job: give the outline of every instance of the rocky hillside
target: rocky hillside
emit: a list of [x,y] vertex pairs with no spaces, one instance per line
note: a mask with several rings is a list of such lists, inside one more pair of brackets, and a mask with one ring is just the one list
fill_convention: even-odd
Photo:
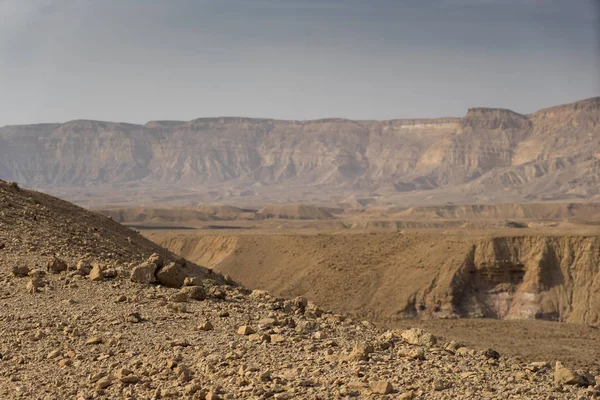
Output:
[[172,262],[169,255],[147,254],[160,248],[105,217],[42,194],[21,189],[17,186],[0,180],[0,399],[194,399],[203,400],[238,399],[389,398],[393,396],[400,399],[538,398],[571,399],[600,395],[597,379],[589,370],[575,370],[559,362],[525,362],[490,349],[476,350],[456,341],[446,341],[420,329],[382,331],[367,321],[361,322],[323,309],[305,298],[281,299],[264,292],[227,284],[218,276],[179,260]]
[[356,121],[336,119],[309,121],[291,121],[239,118],[207,118],[184,122],[156,121],[141,125],[94,121],[73,121],[62,124],[0,127],[0,177],[28,186],[56,190],[63,188],[86,190],[113,187],[132,190],[146,188],[165,202],[183,195],[183,191],[212,193],[214,201],[229,197],[246,197],[258,193],[277,192],[287,202],[304,201],[311,196],[322,199],[333,198],[344,190],[376,195],[395,194],[426,190],[430,195],[459,186],[452,200],[485,201],[499,197],[511,201],[562,199],[597,199],[599,194],[600,158],[600,97],[542,110],[527,116],[503,109],[472,108],[464,117],[424,120]]

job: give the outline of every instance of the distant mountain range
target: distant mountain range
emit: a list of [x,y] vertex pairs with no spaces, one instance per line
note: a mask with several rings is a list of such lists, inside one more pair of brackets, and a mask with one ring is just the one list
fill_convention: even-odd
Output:
[[153,121],[144,125],[82,120],[60,123],[0,127],[0,178],[26,186],[53,192],[63,191],[72,199],[87,193],[117,189],[129,194],[142,193],[154,202],[172,201],[182,194],[197,201],[232,201],[265,196],[270,200],[351,203],[366,198],[375,203],[399,201],[413,202],[483,202],[600,199],[600,96],[523,115],[506,109],[472,108],[462,118],[368,121],[333,119],[294,121],[229,117],[196,119],[191,121]]

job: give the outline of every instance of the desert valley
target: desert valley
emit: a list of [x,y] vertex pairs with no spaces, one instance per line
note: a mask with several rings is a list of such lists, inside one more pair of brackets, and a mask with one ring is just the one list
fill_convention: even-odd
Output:
[[575,399],[600,397],[600,97],[523,114],[504,109],[472,108],[463,117],[422,120],[357,121],[338,119],[291,121],[227,117],[184,121],[153,121],[144,125],[82,120],[58,124],[4,126],[0,134],[0,399],[165,398],[216,399],[370,398],[377,399]]

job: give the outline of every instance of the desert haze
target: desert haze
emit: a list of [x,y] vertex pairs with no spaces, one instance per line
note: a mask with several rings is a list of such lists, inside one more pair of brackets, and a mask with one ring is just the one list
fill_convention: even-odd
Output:
[[462,118],[374,121],[356,121],[341,119],[303,121],[239,118],[203,118],[190,121],[154,121],[143,125],[81,120],[58,124],[7,126],[0,128],[0,176],[26,186],[44,190],[84,205],[121,204],[183,204],[209,202],[223,202],[240,205],[271,203],[311,202],[332,205],[391,204],[496,203],[557,200],[570,201],[594,201],[600,199],[600,96],[523,115],[506,109],[472,108]]

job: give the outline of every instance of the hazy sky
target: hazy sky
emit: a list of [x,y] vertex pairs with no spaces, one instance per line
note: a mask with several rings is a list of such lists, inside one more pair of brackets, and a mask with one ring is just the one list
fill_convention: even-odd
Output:
[[337,117],[372,119],[411,117],[460,116],[471,106],[504,107],[526,113],[544,107],[600,95],[600,13],[597,0],[0,0],[0,125],[88,119],[140,122],[156,119],[189,119],[212,116],[241,116],[298,119]]

